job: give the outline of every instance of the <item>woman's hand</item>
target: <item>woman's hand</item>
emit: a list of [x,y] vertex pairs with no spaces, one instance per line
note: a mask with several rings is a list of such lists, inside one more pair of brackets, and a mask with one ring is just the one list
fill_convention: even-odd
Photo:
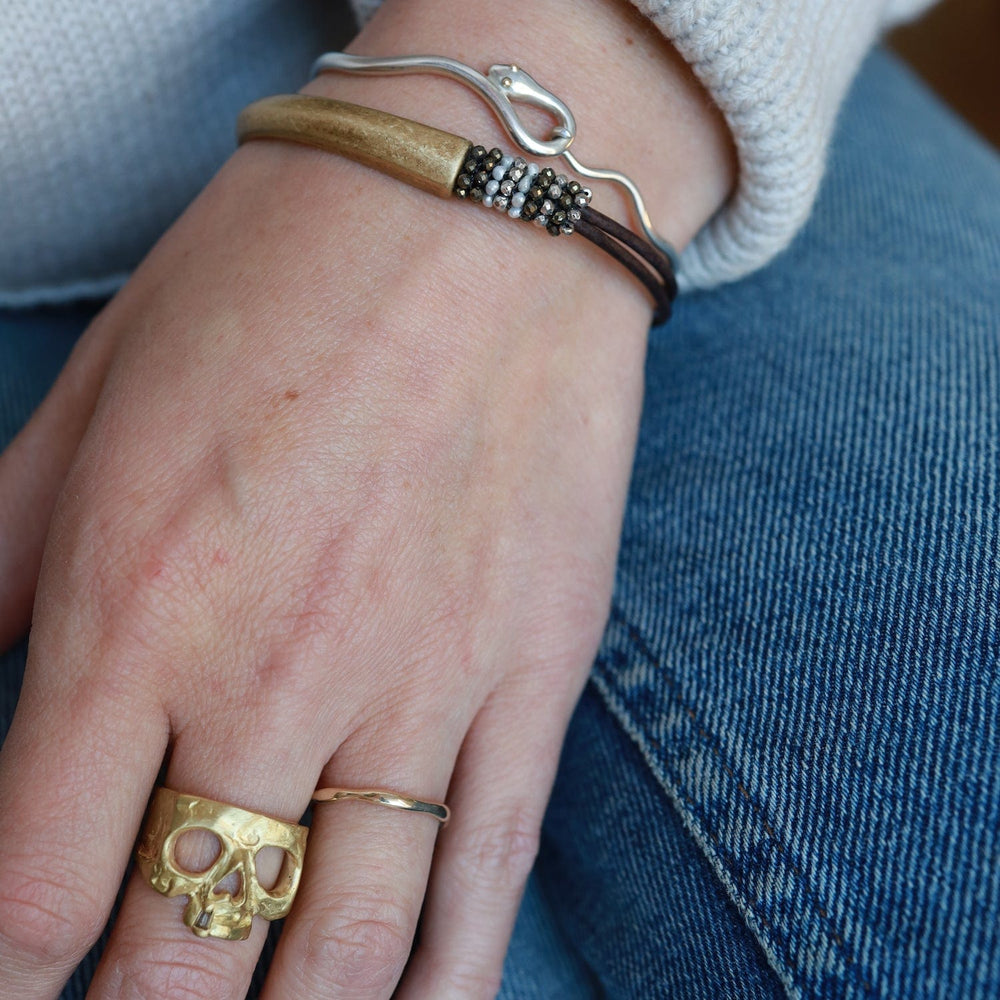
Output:
[[[317,806],[302,884],[268,979],[268,997],[387,997],[397,988],[423,904],[422,940],[400,986],[403,997],[492,996],[570,713],[587,674],[605,620],[639,409],[648,302],[630,276],[581,240],[558,241],[457,202],[438,202],[371,171],[314,151],[263,142],[239,151],[88,331],[52,394],[0,466],[5,534],[59,491],[38,586],[28,670],[18,713],[0,760],[0,979],[17,998],[53,997],[107,918],[164,754],[169,787],[296,820],[317,785],[388,788],[450,803],[454,819],[444,831],[426,817],[353,803]],[[266,930],[256,921],[249,945],[195,938],[181,921],[184,900],[167,900],[133,878],[91,994],[98,997],[243,996]],[[417,40],[445,3],[390,7],[361,40],[384,51],[450,48]],[[406,102],[448,107],[425,82],[412,82],[390,106],[383,81],[350,81],[339,92],[353,100],[367,86],[388,109],[407,114]],[[7,571],[5,594],[31,591],[31,560]],[[26,455],[54,457],[21,495]],[[591,13],[620,26],[632,22],[624,10],[601,3]]]

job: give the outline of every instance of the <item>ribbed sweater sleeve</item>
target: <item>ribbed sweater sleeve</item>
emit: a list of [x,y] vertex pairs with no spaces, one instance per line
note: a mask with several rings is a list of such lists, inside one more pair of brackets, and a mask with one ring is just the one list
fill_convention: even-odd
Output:
[[705,287],[739,278],[763,265],[788,244],[810,212],[823,172],[826,153],[838,108],[862,59],[878,32],[893,22],[930,5],[926,0],[742,0],[634,0],[638,9],[650,18],[685,58],[722,111],[730,127],[739,156],[739,182],[732,200],[704,227],[684,254],[682,268],[685,285]]
[[[682,256],[681,287],[708,287],[743,276],[762,266],[789,243],[808,216],[823,173],[825,158],[837,111],[862,58],[880,31],[930,5],[930,0],[632,0],[686,59],[723,113],[733,135],[739,159],[739,178],[734,196],[701,231]],[[379,7],[379,0],[351,0],[361,24]]]

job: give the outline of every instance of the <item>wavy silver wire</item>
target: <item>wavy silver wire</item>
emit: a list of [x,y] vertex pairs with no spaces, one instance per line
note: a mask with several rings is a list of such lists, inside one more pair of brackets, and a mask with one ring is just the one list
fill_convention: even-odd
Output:
[[[527,72],[515,65],[498,64],[491,67],[485,76],[467,65],[448,57],[421,55],[389,57],[358,56],[336,51],[321,55],[312,66],[311,77],[327,71],[340,71],[362,74],[403,74],[425,72],[447,76],[465,84],[478,93],[496,112],[513,140],[526,152],[533,155],[563,157],[575,171],[584,176],[619,184],[629,195],[638,220],[647,238],[669,257],[676,272],[678,265],[678,254],[674,247],[655,230],[638,187],[627,175],[615,170],[585,167],[568,149],[576,137],[576,120],[566,104],[535,81]],[[547,141],[530,134],[518,115],[514,101],[544,109],[559,121]]]

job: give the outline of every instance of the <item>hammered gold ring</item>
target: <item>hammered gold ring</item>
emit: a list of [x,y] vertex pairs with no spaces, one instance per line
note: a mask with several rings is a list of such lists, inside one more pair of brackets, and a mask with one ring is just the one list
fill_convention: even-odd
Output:
[[450,816],[450,810],[445,804],[421,800],[403,795],[389,790],[369,789],[321,788],[314,791],[312,798],[314,802],[336,802],[354,799],[392,808],[427,814],[438,821],[442,826],[448,823]]
[[[308,832],[307,827],[205,798],[185,794],[160,786],[153,795],[137,851],[138,869],[147,884],[167,897],[187,895],[188,902],[183,915],[184,923],[198,936],[237,940],[247,939],[255,914],[267,920],[279,919],[289,912],[300,880]],[[195,831],[211,834],[218,840],[218,854],[204,871],[188,871],[177,858],[176,849],[180,837]],[[283,861],[276,881],[267,889],[257,872],[257,854],[266,848],[276,848],[283,852]]]

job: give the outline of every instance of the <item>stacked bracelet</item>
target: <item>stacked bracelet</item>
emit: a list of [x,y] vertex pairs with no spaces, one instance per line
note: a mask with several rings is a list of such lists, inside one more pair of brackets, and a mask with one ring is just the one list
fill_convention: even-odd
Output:
[[496,149],[488,150],[461,137],[381,111],[326,98],[298,95],[283,95],[260,100],[244,109],[237,122],[238,141],[271,138],[297,142],[343,155],[439,196],[458,197],[546,229],[553,237],[577,232],[626,266],[648,288],[655,305],[654,322],[666,321],[677,287],[669,257],[658,248],[590,206],[591,192],[577,181]]

